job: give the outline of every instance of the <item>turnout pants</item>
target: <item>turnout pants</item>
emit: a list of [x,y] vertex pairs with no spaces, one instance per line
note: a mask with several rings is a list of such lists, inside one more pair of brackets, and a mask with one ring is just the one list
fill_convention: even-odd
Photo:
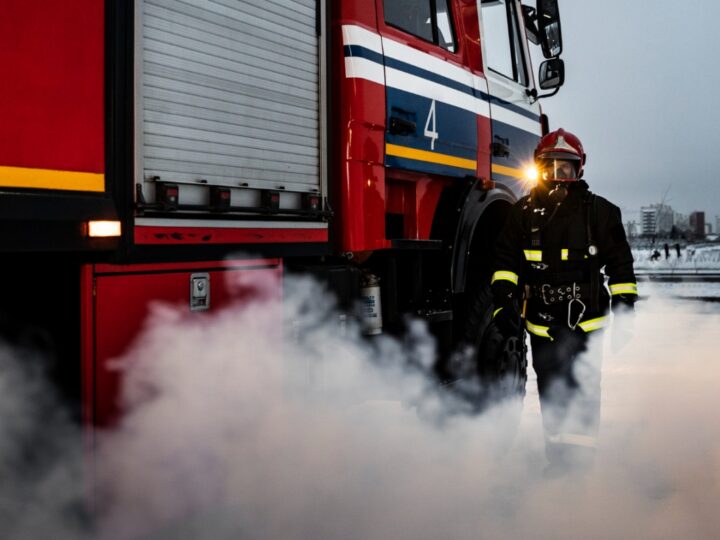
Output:
[[[531,334],[533,366],[536,373],[545,435],[546,456],[551,467],[568,468],[587,468],[593,465],[600,419],[600,389],[602,346],[601,331],[588,334],[563,328],[553,340]],[[592,347],[587,347],[591,339]]]

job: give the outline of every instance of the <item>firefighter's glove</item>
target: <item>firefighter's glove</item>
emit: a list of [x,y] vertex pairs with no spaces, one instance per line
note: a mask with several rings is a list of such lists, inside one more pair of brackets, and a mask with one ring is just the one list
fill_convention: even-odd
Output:
[[494,304],[496,309],[506,306],[510,302],[514,300],[517,294],[517,286],[509,281],[503,280],[495,281],[491,286],[491,290]]
[[628,310],[614,310],[614,316],[611,337],[611,347],[613,354],[617,354],[621,352],[633,338],[634,332],[634,311],[630,309]]
[[510,337],[520,335],[521,317],[517,300],[510,300],[501,307],[495,308],[493,315],[493,322],[504,337]]

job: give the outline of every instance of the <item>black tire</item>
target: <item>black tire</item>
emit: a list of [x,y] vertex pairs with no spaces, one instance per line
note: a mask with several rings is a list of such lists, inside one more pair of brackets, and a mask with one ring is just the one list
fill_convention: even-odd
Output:
[[527,348],[525,342],[525,332],[521,329],[517,336],[505,337],[501,334],[495,325],[491,324],[486,329],[479,349],[478,360],[478,369],[481,381],[491,393],[494,400],[499,400],[524,396],[527,379]]
[[[525,394],[525,387],[527,379],[527,348],[525,344],[525,330],[518,320],[518,336],[505,337],[492,322],[492,296],[489,285],[481,285],[474,291],[463,326],[461,352],[456,363],[456,386],[472,401],[476,409],[483,410],[490,405],[509,398],[522,398]],[[468,384],[468,379],[475,379],[474,384]]]

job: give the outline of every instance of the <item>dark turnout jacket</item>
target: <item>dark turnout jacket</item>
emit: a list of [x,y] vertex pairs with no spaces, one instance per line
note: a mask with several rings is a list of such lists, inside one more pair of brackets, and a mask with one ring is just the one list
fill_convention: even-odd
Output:
[[[567,197],[554,197],[543,184],[513,205],[496,243],[491,281],[496,313],[506,306],[509,301],[527,292],[526,323],[528,331],[537,336],[551,337],[553,327],[568,326],[588,333],[607,326],[609,307],[631,309],[638,294],[632,256],[622,223],[619,208],[603,198],[591,193],[583,180],[567,184]],[[606,288],[605,275],[609,278]]]

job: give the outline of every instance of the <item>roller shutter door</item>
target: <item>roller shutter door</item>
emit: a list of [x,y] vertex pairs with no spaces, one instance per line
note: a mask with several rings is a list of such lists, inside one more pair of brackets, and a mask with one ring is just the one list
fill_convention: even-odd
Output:
[[233,187],[233,198],[237,200],[258,189],[283,189],[289,192],[310,192],[320,190],[318,43],[316,24],[316,0],[138,0],[137,26],[142,33],[137,42],[142,56],[138,69],[138,145],[141,149],[139,173],[144,177],[146,199],[153,199],[153,180],[181,183],[181,203],[201,203],[204,196],[201,189],[184,189],[182,185],[219,185]]

